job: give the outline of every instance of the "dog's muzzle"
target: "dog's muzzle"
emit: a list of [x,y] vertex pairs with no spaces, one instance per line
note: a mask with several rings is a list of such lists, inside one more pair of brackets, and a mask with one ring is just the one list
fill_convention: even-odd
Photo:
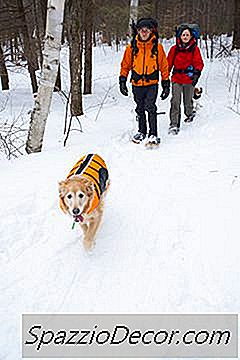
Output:
[[77,222],[83,222],[84,219],[83,218],[82,213],[81,215],[80,210],[79,208],[75,208],[72,210],[74,221]]

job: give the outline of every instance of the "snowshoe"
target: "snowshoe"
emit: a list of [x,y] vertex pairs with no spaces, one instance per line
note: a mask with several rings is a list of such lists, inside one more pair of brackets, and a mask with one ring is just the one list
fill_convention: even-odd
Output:
[[170,126],[168,132],[168,134],[177,135],[179,132],[179,128],[176,126]]
[[192,122],[196,114],[196,111],[193,111],[192,114],[191,114],[184,119],[184,122],[188,123]]
[[146,135],[140,132],[139,132],[133,136],[132,141],[137,144],[141,143],[144,139],[145,139]]
[[159,146],[160,142],[160,138],[154,135],[150,135],[145,145],[148,148],[155,148]]

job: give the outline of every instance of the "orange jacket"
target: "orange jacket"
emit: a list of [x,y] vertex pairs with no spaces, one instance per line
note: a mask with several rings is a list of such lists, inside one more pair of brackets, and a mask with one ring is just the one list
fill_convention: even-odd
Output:
[[[89,154],[84,156],[77,162],[69,173],[66,179],[68,179],[72,176],[80,175],[90,180],[94,183],[94,197],[90,208],[86,214],[90,214],[94,209],[96,209],[99,204],[101,195],[106,189],[106,185],[108,178],[108,172],[107,167],[103,159],[99,155],[95,154]],[[61,209],[62,207],[60,202]]]
[[131,44],[127,46],[121,63],[121,67],[120,76],[127,77],[131,69],[132,73],[131,81],[133,85],[138,86],[146,86],[159,83],[159,70],[161,73],[162,80],[167,80],[169,77],[168,62],[162,45],[158,42],[158,54],[152,54],[152,49],[156,38],[154,34],[148,41],[140,41],[138,34],[136,37],[136,44],[138,51],[136,55],[133,55],[133,50]]

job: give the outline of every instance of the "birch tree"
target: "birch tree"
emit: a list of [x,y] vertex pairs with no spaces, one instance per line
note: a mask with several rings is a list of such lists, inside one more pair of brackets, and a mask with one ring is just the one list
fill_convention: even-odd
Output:
[[137,0],[131,0],[130,3],[130,9],[129,26],[129,35],[131,36],[132,31],[132,27],[131,27],[133,20],[136,24],[137,21],[138,15],[138,7],[139,1]]
[[46,123],[50,108],[52,97],[57,75],[60,55],[61,40],[62,32],[62,26],[65,0],[48,0],[46,28],[45,40],[43,54],[43,64],[42,71],[39,83],[38,91],[34,107],[31,114],[31,118],[26,147],[26,153],[41,152],[43,139]]

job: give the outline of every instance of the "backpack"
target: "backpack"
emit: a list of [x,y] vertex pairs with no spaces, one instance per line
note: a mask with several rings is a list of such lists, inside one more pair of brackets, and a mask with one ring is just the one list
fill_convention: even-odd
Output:
[[189,24],[185,23],[180,25],[176,28],[176,38],[180,37],[181,34],[183,30],[187,29],[191,29],[190,30],[193,36],[196,40],[196,43],[200,37],[200,28],[198,24]]

